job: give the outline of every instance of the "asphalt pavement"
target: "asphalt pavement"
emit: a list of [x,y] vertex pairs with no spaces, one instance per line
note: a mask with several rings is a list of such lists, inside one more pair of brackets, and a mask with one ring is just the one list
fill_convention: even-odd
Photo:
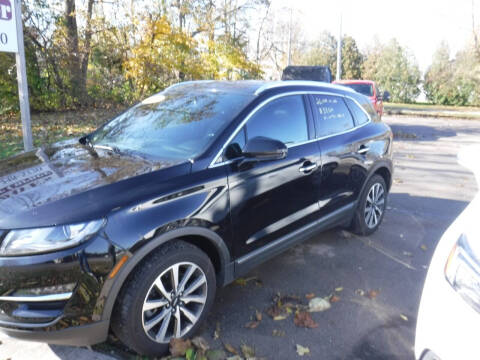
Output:
[[[311,350],[307,358],[332,360],[343,359],[414,359],[413,351],[416,317],[427,268],[437,242],[450,223],[458,216],[475,194],[477,190],[473,174],[456,163],[456,154],[462,146],[480,142],[480,121],[385,116],[383,120],[391,126],[395,134],[394,151],[395,173],[386,214],[381,228],[370,237],[359,237],[339,229],[320,234],[258,267],[242,279],[218,291],[215,304],[199,334],[204,337],[212,348],[223,348],[226,343],[237,349],[246,344],[255,350],[256,356],[268,359],[291,359],[300,358],[296,350],[298,344]],[[94,350],[23,342],[8,338],[0,334],[0,360],[5,359],[106,359],[112,357]],[[274,320],[266,313],[276,295],[291,297],[282,301],[292,303],[293,312],[296,305],[308,304],[308,297],[336,297],[330,309],[312,314],[312,320],[319,326],[312,328],[299,328],[294,323],[294,313],[288,314],[285,319]],[[263,315],[255,328],[244,327],[255,318],[257,310]]]

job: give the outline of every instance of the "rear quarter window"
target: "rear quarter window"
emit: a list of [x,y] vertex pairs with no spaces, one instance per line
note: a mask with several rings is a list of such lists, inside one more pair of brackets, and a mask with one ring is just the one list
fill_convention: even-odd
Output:
[[353,116],[357,125],[361,125],[366,123],[369,121],[369,117],[364,109],[360,108],[360,106],[353,100],[349,98],[345,98],[345,101]]

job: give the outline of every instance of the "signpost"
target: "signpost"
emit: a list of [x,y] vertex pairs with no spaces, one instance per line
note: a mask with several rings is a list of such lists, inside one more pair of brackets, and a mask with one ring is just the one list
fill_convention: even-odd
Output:
[[16,63],[20,105],[24,147],[25,151],[33,150],[33,144],[31,128],[29,99],[24,48],[23,27],[21,12],[21,0],[0,0],[0,52],[10,52],[16,54]]

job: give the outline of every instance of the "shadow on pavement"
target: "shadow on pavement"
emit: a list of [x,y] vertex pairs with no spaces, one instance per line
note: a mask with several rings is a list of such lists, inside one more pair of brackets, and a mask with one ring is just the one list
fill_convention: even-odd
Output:
[[393,132],[395,141],[429,140],[433,141],[443,137],[453,137],[457,135],[457,132],[451,129],[439,128],[431,126],[417,125],[409,125],[389,124]]

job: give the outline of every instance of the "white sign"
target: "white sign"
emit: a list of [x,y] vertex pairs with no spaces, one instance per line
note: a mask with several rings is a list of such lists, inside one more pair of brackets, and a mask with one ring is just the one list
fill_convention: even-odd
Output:
[[0,52],[10,52],[17,53],[18,51],[17,32],[14,0],[0,0]]

